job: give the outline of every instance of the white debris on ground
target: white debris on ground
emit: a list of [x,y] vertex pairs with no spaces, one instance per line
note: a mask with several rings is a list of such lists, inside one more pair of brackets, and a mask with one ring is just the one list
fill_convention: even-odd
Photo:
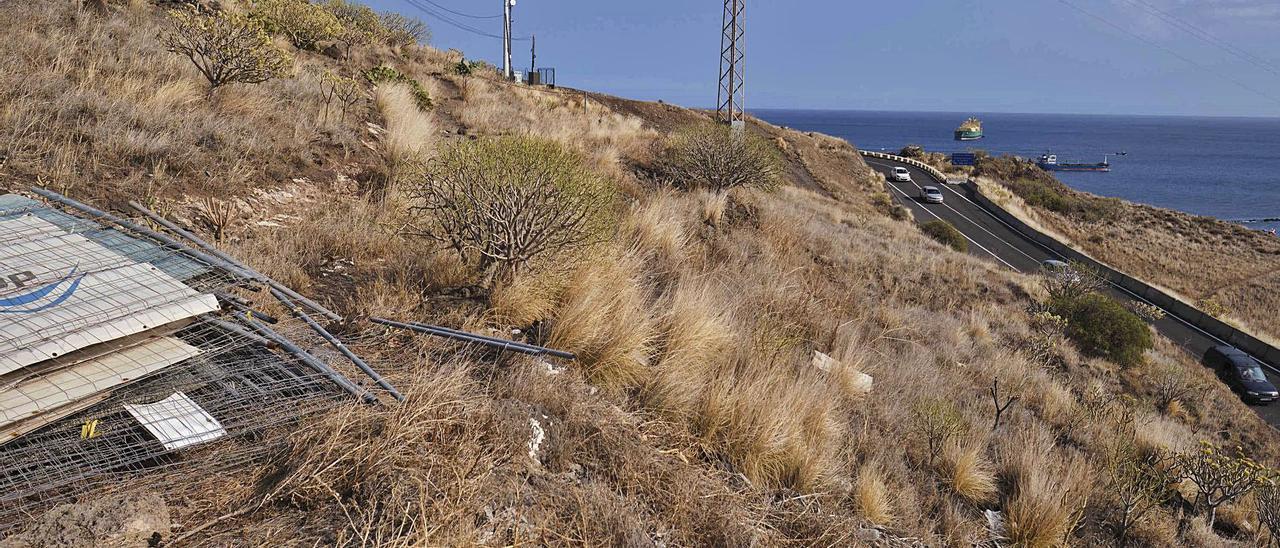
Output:
[[[529,449],[529,456],[534,463],[540,464],[539,452],[546,435],[545,431],[540,423],[537,419],[531,418],[529,419],[532,432],[532,436],[527,444]],[[541,418],[545,419],[547,418],[544,414]]]
[[[863,396],[868,395],[872,391],[874,378],[853,368],[851,368],[843,373],[849,376],[849,387],[853,395]],[[831,373],[836,370],[842,368],[842,363],[829,355],[819,351],[814,351],[812,363],[815,368],[827,373]]]
[[815,367],[829,374],[837,363],[835,359],[825,353],[818,351],[814,351],[814,356],[812,362]]
[[990,540],[998,546],[1000,542],[1006,540],[1006,524],[1004,516],[1000,511],[994,510],[987,510],[983,513],[987,523],[988,533]]

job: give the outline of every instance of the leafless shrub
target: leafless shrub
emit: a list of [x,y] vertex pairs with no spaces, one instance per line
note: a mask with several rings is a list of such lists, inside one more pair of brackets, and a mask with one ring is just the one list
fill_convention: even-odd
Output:
[[1184,372],[1176,367],[1169,367],[1158,373],[1155,382],[1155,404],[1158,409],[1168,411],[1175,402],[1183,402],[1188,397],[1201,389],[1199,384],[1190,380]]
[[227,229],[234,220],[235,212],[235,207],[232,202],[220,200],[213,197],[206,197],[196,205],[196,218],[198,222],[206,227],[213,235],[215,242],[223,241]]
[[1273,470],[1267,479],[1257,488],[1255,502],[1259,520],[1266,528],[1269,536],[1268,541],[1268,546],[1275,544],[1280,538],[1280,481]]
[[328,123],[332,107],[336,105],[340,113],[340,121],[345,122],[348,111],[355,103],[359,101],[362,90],[360,84],[356,79],[344,76],[330,69],[318,69],[312,71],[312,76],[324,101],[321,114],[323,120]]
[[1072,261],[1065,267],[1043,269],[1043,282],[1052,302],[1061,302],[1073,301],[1083,296],[1098,292],[1106,286],[1106,281],[1097,270],[1084,263]]
[[727,126],[708,124],[702,124],[677,132],[668,139],[659,155],[658,161],[666,177],[676,186],[688,188],[704,188],[720,194],[732,188],[747,187],[771,189],[780,182],[782,171],[779,155],[774,145],[762,137],[746,131],[736,131]]
[[1152,323],[1164,319],[1166,315],[1165,311],[1156,305],[1145,302],[1137,301],[1132,301],[1127,303],[1127,307],[1137,316],[1147,322]]
[[1067,321],[1047,310],[1042,310],[1033,313],[1030,323],[1030,336],[1026,346],[1028,357],[1033,361],[1043,364],[1050,364],[1064,341]]
[[381,23],[387,33],[385,37],[387,45],[398,47],[429,42],[431,38],[431,32],[427,25],[420,20],[402,15],[394,12],[386,12],[381,15]]
[[1108,450],[1104,464],[1107,481],[1107,493],[1117,515],[1112,522],[1118,541],[1125,542],[1136,524],[1144,520],[1152,510],[1162,505],[1174,496],[1173,486],[1179,480],[1173,457],[1159,451],[1145,448],[1138,443],[1134,426],[1130,423],[1119,428],[1114,446]]
[[948,443],[962,433],[966,427],[964,418],[952,403],[946,400],[936,399],[919,402],[915,405],[912,411],[911,429],[923,442],[927,449],[928,464],[932,466]]
[[409,174],[413,207],[423,226],[412,233],[447,244],[480,273],[488,286],[498,277],[506,278],[535,258],[585,246],[600,240],[612,223],[614,192],[610,182],[588,170],[580,156],[554,143],[530,138],[498,138],[464,142],[451,148]]
[[260,23],[246,17],[225,11],[219,11],[208,14],[198,14],[188,11],[174,10],[170,12],[172,27],[160,36],[164,46],[170,51],[187,57],[208,81],[211,90],[230,83],[260,83],[284,74],[292,62],[289,56],[275,47]]

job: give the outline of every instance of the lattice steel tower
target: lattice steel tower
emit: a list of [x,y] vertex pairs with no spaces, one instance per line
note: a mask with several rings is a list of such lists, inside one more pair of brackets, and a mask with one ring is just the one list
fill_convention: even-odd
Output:
[[723,17],[719,91],[718,92],[718,117],[722,122],[731,124],[743,122],[745,105],[744,74],[745,70],[745,20],[746,0],[725,0]]

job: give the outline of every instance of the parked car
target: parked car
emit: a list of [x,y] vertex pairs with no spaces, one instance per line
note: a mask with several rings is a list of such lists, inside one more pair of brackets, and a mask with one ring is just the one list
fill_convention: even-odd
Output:
[[895,167],[892,172],[891,179],[898,182],[911,182],[912,180],[911,175],[908,169],[904,167]]
[[928,203],[936,203],[940,204],[944,202],[944,197],[938,187],[932,186],[927,186],[922,188],[921,196],[921,200]]
[[1248,402],[1263,404],[1272,402],[1280,398],[1280,393],[1274,385],[1268,381],[1259,362],[1240,350],[1230,346],[1224,345],[1211,348],[1204,354],[1203,363],[1214,370],[1221,379]]

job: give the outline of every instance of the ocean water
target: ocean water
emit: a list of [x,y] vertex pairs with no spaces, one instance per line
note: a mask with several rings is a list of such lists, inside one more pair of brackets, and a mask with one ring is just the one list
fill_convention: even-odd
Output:
[[[910,143],[924,146],[927,150],[948,153],[982,149],[995,154],[1013,154],[1034,159],[1048,151],[1058,155],[1061,162],[1098,162],[1111,153],[1112,173],[1057,173],[1062,182],[1086,192],[1237,222],[1259,230],[1280,229],[1280,118],[1232,118],[1078,115],[782,110],[756,110],[751,113],[774,124],[842,137],[861,149],[895,151]],[[955,128],[972,114],[984,120],[985,140],[961,143],[952,139]]]

